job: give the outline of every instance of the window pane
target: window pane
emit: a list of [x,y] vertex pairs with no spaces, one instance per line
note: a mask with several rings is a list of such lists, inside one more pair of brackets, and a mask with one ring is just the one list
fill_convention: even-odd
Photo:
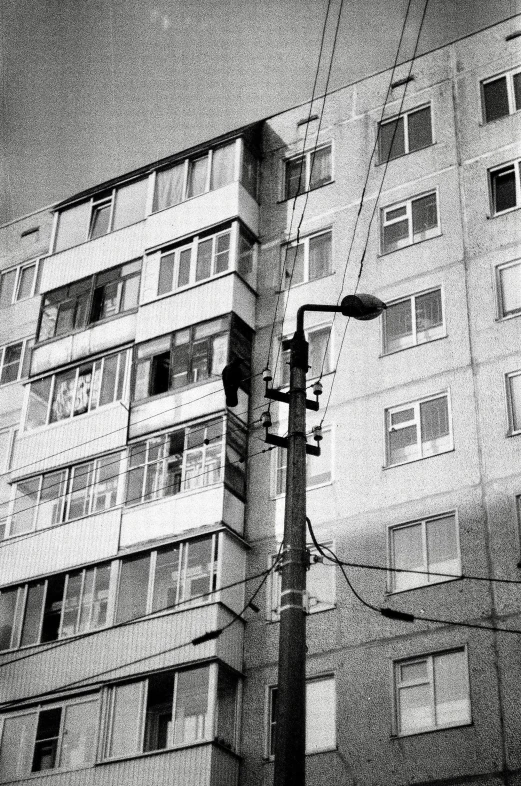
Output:
[[331,233],[327,233],[309,238],[309,272],[308,276],[309,280],[314,280],[329,275],[331,271]]
[[174,731],[174,744],[190,743],[205,739],[207,732],[209,693],[209,666],[198,669],[179,672],[177,677]]
[[[399,569],[411,569],[420,571],[426,569],[424,558],[422,524],[417,524],[411,526],[395,528],[391,531],[392,545],[392,567]],[[412,588],[427,583],[427,577],[419,574],[397,572],[392,574],[392,586],[395,591],[400,591]]]
[[37,511],[37,520],[36,525],[38,529],[43,528],[57,524],[62,520],[62,512],[65,494],[65,485],[67,474],[66,469],[54,472],[43,475],[39,503]]
[[489,122],[509,114],[509,108],[507,84],[506,77],[504,76],[487,83],[483,85],[483,94],[485,110],[485,121]]
[[212,160],[211,189],[216,189],[234,181],[235,146],[235,142],[213,150]]
[[125,311],[129,309],[134,308],[138,305],[139,291],[141,278],[140,273],[128,277],[124,280],[122,300],[120,308],[120,311]]
[[283,286],[286,288],[304,282],[304,269],[305,247],[303,242],[297,245],[287,246],[285,250],[286,257],[285,262],[285,269]]
[[76,305],[75,301],[71,299],[68,299],[58,305],[57,319],[55,327],[55,335],[60,336],[71,332],[74,327],[74,317]]
[[182,250],[179,254],[179,264],[177,286],[180,287],[188,285],[190,282],[190,276],[191,260],[192,250],[191,248]]
[[513,85],[514,95],[515,111],[521,109],[521,72],[517,72],[519,73],[513,75]]
[[434,672],[436,707],[436,726],[442,726],[470,722],[470,705],[468,691],[467,668],[465,653],[460,651],[441,655],[434,658]]
[[113,230],[128,226],[145,218],[145,210],[148,182],[148,178],[144,178],[121,187],[117,189],[114,213],[113,226]]
[[177,587],[179,578],[180,564],[180,545],[176,545],[158,550],[157,555],[154,583],[154,591],[153,596],[152,611],[156,611],[168,608],[172,608],[177,603]]
[[514,431],[521,430],[521,374],[509,377],[511,412],[512,421],[511,426]]
[[422,444],[423,443],[449,435],[449,430],[447,400],[445,396],[425,402],[420,404]]
[[316,607],[322,605],[331,605],[334,601],[334,576],[335,566],[331,564],[317,562],[317,563],[312,562],[310,567],[306,574],[306,588],[311,612]]
[[301,156],[297,158],[291,159],[286,162],[285,175],[285,198],[290,199],[305,191],[306,189],[306,171],[305,158]]
[[241,182],[251,196],[257,201],[257,188],[258,166],[258,162],[257,160],[246,146],[242,142],[242,157]]
[[196,281],[208,278],[211,274],[212,250],[213,244],[213,240],[211,237],[210,239],[200,242],[197,249],[196,276]]
[[146,613],[150,562],[150,554],[130,558],[122,561],[120,575],[116,619],[116,623],[123,622],[141,616]]
[[61,750],[60,755],[60,767],[71,769],[92,765],[94,761],[98,714],[98,702],[92,700],[71,705],[65,708],[65,715]]
[[207,168],[208,156],[206,155],[198,159],[189,162],[188,197],[193,197],[203,193],[206,187]]
[[16,488],[16,494],[14,502],[13,513],[10,530],[10,535],[18,535],[32,530],[36,511],[40,481],[40,477],[34,477],[17,483]]
[[92,209],[91,225],[90,228],[89,239],[94,239],[106,234],[109,229],[110,216],[112,201],[98,205],[94,205]]
[[409,235],[409,222],[406,218],[405,220],[396,222],[392,224],[384,225],[383,234],[383,252],[389,252],[395,250],[409,244],[411,241]]
[[4,717],[0,753],[0,782],[17,780],[29,774],[31,769],[33,750],[33,745],[37,720],[37,712],[16,717]]
[[138,682],[119,686],[113,689],[114,696],[110,738],[107,753],[108,757],[119,757],[131,755],[140,752],[140,741],[142,721],[141,712],[141,701],[144,683]]
[[41,642],[47,642],[56,640],[58,638],[64,593],[65,575],[53,576],[47,580],[47,588],[44,609],[41,637]]
[[213,566],[212,555],[212,549],[213,539],[210,537],[198,540],[190,541],[185,544],[185,575],[182,587],[180,593],[180,600],[186,601],[197,596],[203,595],[212,589]]
[[244,235],[241,229],[239,237],[238,272],[242,275],[248,276],[253,271],[254,247],[254,242]]
[[96,478],[93,495],[92,510],[96,512],[107,510],[113,507],[117,504],[117,495],[121,458],[121,454],[111,454],[97,460]]
[[26,429],[29,430],[46,424],[47,417],[47,412],[52,380],[51,376],[30,384],[28,408],[26,420]]
[[330,344],[328,340],[330,335],[330,328],[328,327],[323,329],[314,331],[308,335],[309,347],[309,366],[308,377],[317,377],[322,373],[327,374],[330,370]]
[[16,297],[17,301],[28,298],[31,296],[33,288],[34,278],[36,270],[36,263],[22,268],[20,272]]
[[423,148],[432,144],[431,117],[431,112],[430,107],[426,107],[418,111],[408,114],[408,130],[409,152]]
[[389,437],[389,459],[391,464],[397,463],[415,458],[418,454],[417,435],[417,428],[415,424],[401,429],[391,430]]
[[216,735],[219,740],[226,745],[235,749],[236,735],[237,693],[237,679],[220,666],[217,687],[217,731]]
[[331,181],[331,150],[329,147],[320,149],[310,155],[310,176],[309,189],[317,188]]
[[514,166],[499,171],[492,174],[493,197],[494,209],[496,213],[515,207],[517,203],[516,198],[516,191]]
[[37,643],[39,641],[41,617],[42,617],[42,609],[45,587],[45,582],[43,581],[28,586],[24,620],[22,629],[21,646]]
[[55,422],[71,416],[72,412],[73,398],[76,380],[76,368],[56,375],[54,389],[53,398],[51,407],[50,422]]
[[18,590],[15,588],[13,589],[3,590],[0,594],[0,650],[10,649],[11,645],[12,634],[15,624],[15,614],[18,594]]
[[380,163],[384,163],[389,160],[405,154],[404,130],[404,122],[402,117],[398,119],[381,125],[379,131],[379,159]]
[[115,354],[104,358],[103,367],[103,374],[101,388],[99,398],[99,406],[111,403],[115,400],[118,359],[119,355]]
[[165,749],[171,745],[172,731],[172,715],[175,675],[171,673],[152,675],[148,680],[144,742],[144,750],[149,751]]
[[1,276],[0,281],[0,307],[2,308],[11,305],[14,293],[14,287],[16,279],[16,270],[11,270]]
[[223,272],[228,269],[230,242],[230,232],[227,232],[216,237],[215,262],[215,274]]
[[67,518],[71,520],[88,514],[90,510],[90,500],[92,488],[94,467],[94,462],[89,462],[84,464],[74,467],[72,471],[72,483],[70,487],[69,502],[69,508]]
[[513,314],[521,311],[521,264],[517,264],[510,267],[504,268],[499,271],[500,281],[501,307],[501,316],[505,316],[509,314]]
[[[459,571],[457,538],[455,516],[447,516],[447,517],[426,521],[427,552],[429,571],[436,572],[457,574]],[[429,581],[442,581],[444,577],[429,576]]]
[[160,262],[159,280],[158,289],[158,295],[164,294],[173,290],[173,279],[175,259],[176,254],[173,252],[162,256]]
[[437,227],[437,213],[436,194],[432,193],[418,199],[413,200],[412,205],[412,218],[414,241],[416,242],[423,239],[425,233],[429,230]]
[[58,225],[55,246],[55,253],[86,241],[90,214],[90,202],[85,202],[66,209],[59,214]]
[[16,381],[19,375],[20,365],[22,356],[23,342],[22,342],[5,347],[3,361],[0,378],[0,384],[6,384],[13,381]]
[[55,768],[57,763],[56,759],[61,720],[61,708],[57,707],[49,710],[42,710],[39,715],[33,760],[32,771],[42,771]]
[[156,172],[154,200],[153,210],[157,211],[180,203],[183,199],[184,174],[185,166],[184,162],[167,169]]
[[61,635],[63,637],[71,636],[78,632],[78,618],[81,592],[83,583],[84,571],[80,570],[69,574],[65,594]]
[[399,692],[399,710],[400,732],[405,733],[418,732],[428,728],[432,728],[435,722],[432,704],[431,685],[422,685],[411,687],[401,688]]
[[306,754],[316,751],[334,747],[336,743],[336,710],[335,683],[333,678],[306,682]]
[[412,325],[411,302],[409,299],[398,303],[390,305],[384,313],[384,340],[385,344],[384,349],[388,353],[410,345],[412,342]]
[[103,627],[107,621],[107,610],[109,590],[110,574],[110,565],[105,565],[100,567],[86,569],[84,583],[79,623],[79,632]]
[[[320,442],[321,456],[307,455],[307,487],[329,482],[331,479],[331,431],[324,431],[322,441]],[[314,440],[310,440],[311,444],[316,444]]]
[[86,413],[89,408],[89,403],[93,378],[93,364],[89,364],[79,368],[77,385],[75,395],[73,416],[75,416]]
[[417,296],[415,300],[415,310],[417,334],[418,341],[429,339],[429,331],[443,324],[441,293],[440,289],[436,291]]

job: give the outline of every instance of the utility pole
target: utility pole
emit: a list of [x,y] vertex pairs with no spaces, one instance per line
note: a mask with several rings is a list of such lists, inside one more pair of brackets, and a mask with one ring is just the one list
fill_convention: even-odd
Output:
[[306,304],[298,309],[296,331],[291,342],[290,359],[290,379],[289,394],[267,387],[272,375],[266,369],[266,397],[289,404],[287,439],[269,433],[270,420],[268,412],[263,417],[267,442],[288,449],[284,530],[281,570],[280,626],[274,777],[274,786],[305,786],[305,713],[306,618],[304,604],[308,558],[306,550],[306,453],[321,455],[319,446],[308,445],[306,439],[306,409],[319,410],[318,397],[322,387],[315,388],[316,402],[306,398],[306,375],[308,368],[308,345],[304,331],[304,315],[305,311],[340,312],[345,316],[365,320],[377,318],[387,306],[374,296],[361,294],[346,296],[339,305]]

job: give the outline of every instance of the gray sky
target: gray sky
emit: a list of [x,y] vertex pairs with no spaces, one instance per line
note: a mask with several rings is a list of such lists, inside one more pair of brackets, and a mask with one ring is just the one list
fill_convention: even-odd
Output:
[[[310,98],[328,0],[0,0],[2,95],[0,123],[0,223],[57,201],[85,188],[239,126],[277,112]],[[392,65],[408,0],[345,0],[330,84],[331,89]],[[419,51],[424,51],[521,12],[521,0],[430,0]],[[319,88],[324,87],[340,0],[332,0]],[[410,56],[425,0],[413,0],[402,55]]]

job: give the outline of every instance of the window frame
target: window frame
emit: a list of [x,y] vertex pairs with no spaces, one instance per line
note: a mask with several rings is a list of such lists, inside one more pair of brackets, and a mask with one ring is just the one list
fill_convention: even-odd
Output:
[[[387,525],[387,563],[391,569],[395,567],[395,560],[393,536],[397,530],[403,530],[417,526],[421,526],[422,549],[423,565],[420,569],[429,572],[429,565],[427,541],[427,534],[428,524],[444,518],[452,517],[454,521],[456,548],[456,555],[453,559],[458,562],[458,567],[453,578],[441,576],[432,579],[430,575],[412,574],[420,583],[407,587],[396,588],[396,577],[408,574],[406,570],[398,574],[391,570],[387,573],[387,591],[390,595],[417,589],[421,589],[442,583],[458,580],[462,573],[462,564],[460,538],[459,518],[456,509],[444,513],[435,514],[403,523]],[[432,576],[436,576],[436,572],[432,570]],[[443,570],[443,573],[451,572]]]
[[[281,202],[291,200],[303,194],[310,192],[334,182],[334,161],[333,140],[328,141],[315,144],[315,146],[296,154],[288,156],[282,159],[282,176],[281,180],[282,186]],[[310,188],[311,169],[310,164],[311,155],[319,153],[328,148],[330,152],[329,159],[330,178],[326,181]],[[294,195],[290,195],[288,172],[288,167],[292,164],[302,160],[305,163],[301,170],[301,187]],[[303,183],[302,182],[302,172],[304,172]]]
[[[412,153],[424,150],[435,144],[434,124],[433,120],[432,101],[427,101],[406,111],[387,118],[377,124],[378,154],[378,160],[377,165],[384,165],[389,162],[403,157]],[[381,138],[380,129],[384,126],[400,120],[403,119],[404,147],[404,152],[392,157],[383,158],[381,148]],[[409,116],[421,111],[429,107],[429,114],[431,138],[430,143],[421,147],[410,150],[409,130]],[[390,153],[392,148],[392,143],[390,147]]]
[[[161,249],[159,256],[159,272],[156,297],[161,298],[192,287],[228,273],[235,269],[235,253],[237,238],[237,222],[232,222],[209,232],[202,232],[172,246]],[[210,262],[210,275],[197,278],[198,251],[201,244],[212,240],[212,248]],[[164,258],[175,255],[174,264],[172,268],[172,283],[171,287],[160,292],[161,278],[161,268]],[[227,235],[230,239],[227,251],[227,268],[221,271],[216,270],[219,255],[218,248],[219,239]],[[179,284],[179,280],[182,254],[189,251],[189,267],[187,283]]]
[[[15,278],[12,293],[10,298],[10,302],[6,304],[5,308],[18,302],[22,302],[30,299],[38,293],[40,268],[42,257],[37,257],[13,267],[0,271],[0,289],[1,291],[2,280],[5,275],[15,272]],[[23,271],[33,266],[35,267],[34,274],[30,291],[30,294],[24,297],[19,297],[22,281]]]
[[[472,724],[472,707],[468,648],[466,644],[461,646],[413,656],[392,661],[393,699],[394,710],[393,715],[393,732],[395,737],[406,737],[436,731],[464,726]],[[424,728],[407,731],[401,730],[400,717],[400,688],[414,687],[416,685],[427,684],[430,688],[430,708],[435,719],[437,714],[436,691],[434,668],[434,660],[450,654],[461,653],[465,669],[467,696],[467,717],[450,723],[440,724],[435,721],[434,725]],[[406,683],[399,680],[399,670],[402,665],[412,665],[426,661],[428,670],[427,680]]]
[[[380,208],[380,256],[384,256],[434,238],[442,235],[442,231],[440,209],[439,188],[437,186],[426,191],[395,203]],[[435,194],[436,216],[436,225],[420,233],[414,233],[413,216],[413,203]],[[408,230],[407,241],[393,248],[386,248],[385,241],[385,228],[402,222],[407,219]],[[386,221],[386,213],[405,208],[405,215]],[[426,236],[415,239],[415,235],[421,234]]]
[[[446,313],[444,291],[443,287],[440,285],[417,292],[407,296],[398,298],[387,302],[388,309],[396,305],[410,301],[411,305],[411,324],[412,326],[410,343],[389,350],[386,346],[388,340],[386,335],[387,321],[387,311],[384,311],[381,330],[382,342],[381,356],[385,356],[431,342],[446,337],[447,335]],[[416,309],[416,300],[422,296],[431,294],[436,292],[440,292],[439,299],[442,318],[442,323],[424,331],[418,331]],[[430,332],[436,330],[436,335],[422,339],[418,339],[418,332]]]
[[[334,274],[333,261],[334,256],[333,243],[333,228],[330,226],[307,235],[302,238],[285,243],[282,247],[282,261],[283,291],[289,291],[295,287],[321,280]],[[309,263],[309,250],[310,244],[315,238],[330,236],[330,247],[329,270],[325,275],[314,278],[309,277],[310,268]],[[290,284],[286,266],[291,249],[295,249],[300,246],[304,246],[303,271],[303,280]]]
[[[30,352],[34,342],[33,337],[28,337],[0,346],[0,387],[15,383],[29,376],[27,365],[31,357]],[[21,353],[16,376],[14,379],[3,382],[1,381],[5,366],[5,356],[8,349],[21,344]]]
[[521,281],[521,259],[517,259],[495,266],[495,280],[497,311],[497,317],[498,321],[508,320],[517,317],[521,315],[521,285],[520,288],[520,304],[518,308],[508,312],[505,311],[502,281],[502,271],[512,268],[519,268],[520,283]]
[[[521,208],[521,158],[517,158],[512,160],[491,168],[488,171],[489,194],[490,214],[491,218],[508,214]],[[500,173],[506,173],[511,168],[514,173],[515,194],[516,204],[503,210],[496,210],[495,206],[496,202],[496,192],[495,177]]]
[[[511,380],[516,378],[521,377],[521,369],[506,373],[505,376],[506,398],[507,404],[507,436],[511,437],[519,435],[521,432],[521,422],[516,429],[515,425],[515,412],[514,397],[511,382]],[[521,421],[521,408],[520,408],[519,419]],[[521,399],[519,403],[521,404]]]
[[[385,429],[386,439],[384,468],[390,468],[399,466],[452,451],[454,447],[454,436],[453,432],[451,398],[450,389],[438,393],[412,400],[407,403],[385,408]],[[448,442],[448,447],[433,453],[429,452],[424,453],[422,448],[421,423],[421,405],[442,398],[446,398],[447,416],[449,431],[447,436]],[[391,463],[391,455],[389,435],[393,431],[397,431],[411,426],[415,424],[417,431],[417,437],[416,444],[419,449],[419,455]],[[400,422],[399,428],[391,427],[391,415],[409,409],[414,409],[414,419]]]
[[[482,121],[483,125],[498,121],[517,113],[521,110],[521,106],[516,108],[515,94],[513,82],[514,78],[517,74],[521,74],[521,66],[517,66],[512,69],[499,73],[481,80],[480,87],[482,114]],[[490,83],[498,80],[504,77],[505,78],[507,94],[508,108],[508,113],[487,121],[486,113],[485,92],[485,86]]]

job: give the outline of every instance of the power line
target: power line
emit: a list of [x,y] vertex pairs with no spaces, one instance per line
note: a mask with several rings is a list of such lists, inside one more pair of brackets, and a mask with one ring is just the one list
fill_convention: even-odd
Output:
[[43,693],[38,693],[8,702],[0,703],[0,709],[7,709],[35,699],[45,699],[75,687],[96,687],[97,683],[84,685],[86,680],[93,680],[115,671],[182,649],[191,644],[195,647],[200,643],[217,638],[239,619],[244,621],[243,615],[264,585],[268,577],[278,563],[280,556],[280,549],[279,556],[272,566],[263,572],[264,576],[260,584],[244,606],[240,613],[236,613],[229,609],[233,615],[233,619],[221,628],[214,630],[176,646],[113,666],[110,668],[81,678]]

